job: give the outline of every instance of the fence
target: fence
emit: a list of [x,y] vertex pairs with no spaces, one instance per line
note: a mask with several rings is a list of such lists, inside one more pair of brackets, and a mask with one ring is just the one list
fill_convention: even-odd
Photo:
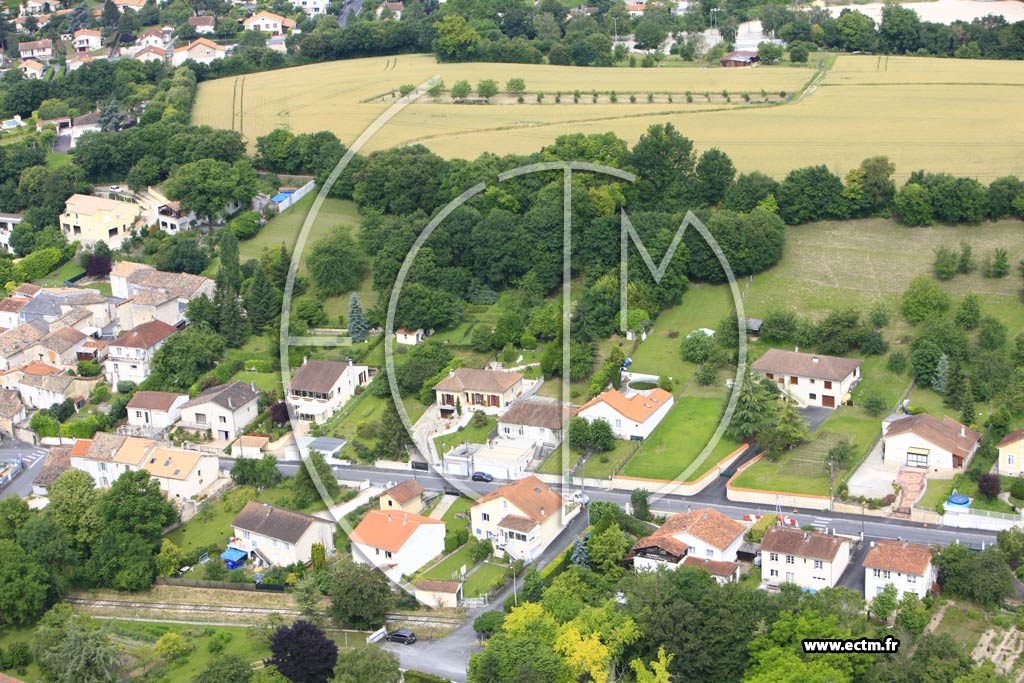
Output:
[[283,212],[300,200],[315,188],[315,181],[311,180],[290,194],[287,198],[277,203],[279,212]]
[[381,640],[386,636],[387,632],[386,626],[381,628],[366,636],[366,643],[369,644],[377,642]]
[[158,577],[155,582],[160,585],[200,588],[222,589],[244,591],[287,592],[289,588],[285,586],[251,583],[241,583],[225,581],[217,581],[201,579]]

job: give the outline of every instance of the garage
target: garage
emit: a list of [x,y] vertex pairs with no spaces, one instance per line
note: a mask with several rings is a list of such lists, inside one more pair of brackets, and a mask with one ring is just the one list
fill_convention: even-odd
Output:
[[822,395],[822,406],[830,408],[835,408],[835,397],[828,395]]

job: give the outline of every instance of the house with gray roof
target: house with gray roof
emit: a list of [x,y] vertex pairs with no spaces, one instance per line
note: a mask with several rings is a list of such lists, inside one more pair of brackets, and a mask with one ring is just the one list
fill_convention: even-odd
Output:
[[180,426],[193,431],[209,434],[213,440],[231,441],[244,432],[245,427],[256,419],[258,412],[258,400],[260,393],[254,383],[235,381],[208,389],[181,406],[181,415]]
[[327,554],[334,550],[333,538],[334,524],[329,520],[264,503],[249,501],[232,522],[233,536],[229,541],[229,548],[243,553],[257,565],[276,566],[288,566],[299,562],[306,563],[311,560],[313,544],[321,544]]

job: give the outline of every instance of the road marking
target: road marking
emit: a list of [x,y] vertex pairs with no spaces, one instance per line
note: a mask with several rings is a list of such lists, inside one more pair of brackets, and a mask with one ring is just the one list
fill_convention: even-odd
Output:
[[828,529],[831,520],[823,518],[815,518],[811,524],[814,527],[819,531],[824,532]]

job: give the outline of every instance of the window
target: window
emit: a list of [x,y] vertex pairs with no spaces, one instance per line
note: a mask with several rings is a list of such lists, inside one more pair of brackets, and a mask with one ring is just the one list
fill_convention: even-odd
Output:
[[916,579],[917,579],[916,575],[908,574],[907,577],[907,583],[910,584],[916,584]]
[[929,450],[920,448],[911,447],[907,449],[907,465],[911,467],[915,467],[928,468],[928,458]]
[[769,553],[769,557],[770,561],[774,562],[778,562],[779,557],[777,553],[771,552],[773,553]]
[[1012,454],[1008,454],[1007,457],[1007,464],[1011,466],[1015,465],[1015,456]]
[[617,418],[616,417],[615,424],[616,428],[621,428],[621,420]]
[[877,569],[873,569],[873,576],[876,578],[880,578],[881,574],[881,570]]
[[202,413],[195,413],[195,419],[198,424],[207,424],[207,416]]
[[[141,418],[142,416],[142,412],[137,410],[135,413],[137,418]],[[1012,462],[1011,463],[1012,465]]]
[[227,421],[225,416],[220,416],[219,419],[221,423],[226,423]]
[[391,559],[393,555],[391,551],[385,551],[385,556],[387,559]]
[[770,577],[778,577],[778,570],[774,569],[771,569],[770,572]]
[[481,517],[482,521],[486,522],[490,521],[490,517],[488,513],[481,513]]
[[814,393],[810,393],[809,396],[809,398],[813,400],[817,398],[817,395]]
[[791,564],[789,565],[795,564],[795,559],[793,555],[787,555],[786,558],[786,564]]
[[812,378],[812,379],[809,380],[809,383],[813,385],[814,384],[816,383],[816,380]]
[[798,384],[798,377],[794,376],[790,376],[790,382],[793,386]]
[[883,578],[886,579],[890,579],[891,577],[891,571],[887,570],[883,570]]
[[814,563],[814,569],[822,569],[823,567],[823,562],[820,560],[815,560]]
[[772,373],[766,373],[766,377],[769,379],[774,379],[774,374]]
[[824,388],[827,389],[831,389],[832,387],[832,381],[825,380],[824,383]]
[[714,552],[713,554],[713,550],[709,549],[706,549],[705,554],[706,558],[710,558],[709,559],[713,558]]
[[786,575],[786,582],[789,583],[793,583],[794,581],[794,574],[791,572],[787,572]]

